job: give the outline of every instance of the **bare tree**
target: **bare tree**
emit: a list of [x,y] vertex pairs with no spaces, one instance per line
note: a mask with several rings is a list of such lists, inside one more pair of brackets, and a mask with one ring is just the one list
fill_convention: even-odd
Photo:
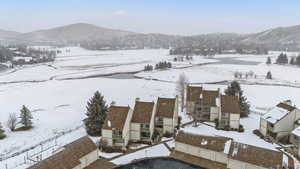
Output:
[[12,131],[14,131],[18,122],[17,121],[17,117],[15,113],[13,113],[9,114],[9,115],[7,123],[7,127]]
[[177,82],[176,90],[178,94],[180,103],[181,105],[181,111],[183,111],[185,104],[185,95],[186,87],[189,82],[189,81],[185,74],[183,72],[182,75],[181,73]]

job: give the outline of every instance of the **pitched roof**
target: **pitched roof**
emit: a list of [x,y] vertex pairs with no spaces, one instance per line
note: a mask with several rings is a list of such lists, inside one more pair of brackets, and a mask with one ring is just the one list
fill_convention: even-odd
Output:
[[111,130],[114,129],[119,130],[123,130],[123,128],[125,124],[130,107],[128,106],[110,106],[108,110],[107,116],[103,126],[103,129]]
[[221,98],[221,109],[222,113],[227,113],[240,114],[240,111],[239,100],[237,96],[232,96],[222,95]]
[[36,164],[28,168],[29,169],[69,169],[74,168],[80,164],[80,163],[79,159],[92,152],[96,150],[97,148],[94,142],[87,136],[85,136],[67,145],[65,145],[63,150]]
[[276,106],[284,109],[285,109],[289,111],[292,111],[297,108],[295,107],[285,103],[280,103]]
[[275,106],[277,107],[272,108],[272,109],[262,116],[262,118],[273,124],[274,124],[282,119],[292,111],[297,108],[292,106],[291,106],[285,103],[280,103]]
[[259,166],[266,168],[282,168],[282,164],[283,156],[282,152],[280,152],[263,148],[253,146],[241,143],[235,142],[234,141],[230,148],[229,154],[229,158],[249,163],[254,165]]
[[199,99],[201,92],[202,94],[202,89],[203,89],[202,87],[192,86],[187,86],[187,101],[197,101],[195,100]]
[[219,91],[217,90],[203,90],[201,95],[202,97],[202,102],[204,105],[215,106],[216,106],[217,102],[216,104],[216,99],[219,95]]
[[169,118],[173,118],[176,106],[176,98],[158,98],[157,102],[156,115],[157,116]]
[[146,124],[150,123],[154,107],[154,102],[148,102],[136,101],[135,104],[134,111],[133,109],[133,114],[131,122],[138,123],[146,123]]
[[182,131],[180,131],[177,135],[175,139],[175,141],[195,146],[206,149],[218,152],[222,152],[227,153],[230,147],[230,143],[229,145],[227,144],[233,139],[224,137],[217,136],[213,136],[197,135],[189,133],[186,133]]

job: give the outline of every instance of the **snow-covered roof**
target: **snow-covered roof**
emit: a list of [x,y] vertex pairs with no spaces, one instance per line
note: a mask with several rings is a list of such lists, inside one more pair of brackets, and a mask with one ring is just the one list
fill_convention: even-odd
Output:
[[32,59],[32,57],[26,57],[20,56],[17,56],[13,57],[13,59],[14,61],[25,60],[25,62],[30,62]]
[[273,108],[269,111],[263,116],[261,117],[264,119],[273,124],[274,124],[278,121],[280,120],[290,112],[294,109],[290,108],[293,106],[288,107],[289,105],[282,103],[279,104],[275,107]]
[[300,126],[296,128],[292,131],[292,135],[293,134],[297,136],[300,137]]

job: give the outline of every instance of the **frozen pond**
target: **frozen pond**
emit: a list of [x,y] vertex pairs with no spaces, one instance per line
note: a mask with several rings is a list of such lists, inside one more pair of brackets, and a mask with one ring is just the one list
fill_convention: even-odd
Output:
[[206,169],[193,165],[177,160],[169,158],[155,158],[153,159],[149,159],[136,162],[119,167],[115,168],[118,169]]

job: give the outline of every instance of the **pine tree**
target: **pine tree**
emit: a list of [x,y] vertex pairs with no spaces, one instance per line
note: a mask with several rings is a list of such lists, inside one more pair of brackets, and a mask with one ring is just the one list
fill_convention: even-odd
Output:
[[300,66],[300,54],[299,54],[296,59],[295,64],[295,65]]
[[2,139],[6,137],[5,132],[0,122],[0,139]]
[[87,118],[83,120],[88,134],[93,135],[101,135],[101,132],[102,126],[106,117],[106,114],[108,110],[108,108],[104,99],[104,95],[103,97],[97,90],[92,98],[88,101],[87,106],[87,110],[86,114]]
[[267,65],[272,64],[270,56],[269,58],[268,56],[266,64],[269,64]]
[[267,71],[266,79],[272,79],[272,75],[270,71],[268,73]]
[[23,124],[24,127],[27,128],[31,128],[32,126],[32,121],[31,121],[33,118],[31,113],[29,109],[24,105],[23,105],[21,110],[19,111],[21,112],[20,116],[21,120],[20,123]]
[[239,103],[240,107],[241,117],[247,117],[249,115],[250,111],[250,105],[245,96],[243,96],[243,91],[240,86],[240,85],[237,81],[233,81],[228,87],[225,91],[226,96],[227,95],[230,95],[235,96],[237,93],[239,97]]
[[293,56],[290,60],[290,63],[288,64],[294,65],[295,64],[295,60]]

